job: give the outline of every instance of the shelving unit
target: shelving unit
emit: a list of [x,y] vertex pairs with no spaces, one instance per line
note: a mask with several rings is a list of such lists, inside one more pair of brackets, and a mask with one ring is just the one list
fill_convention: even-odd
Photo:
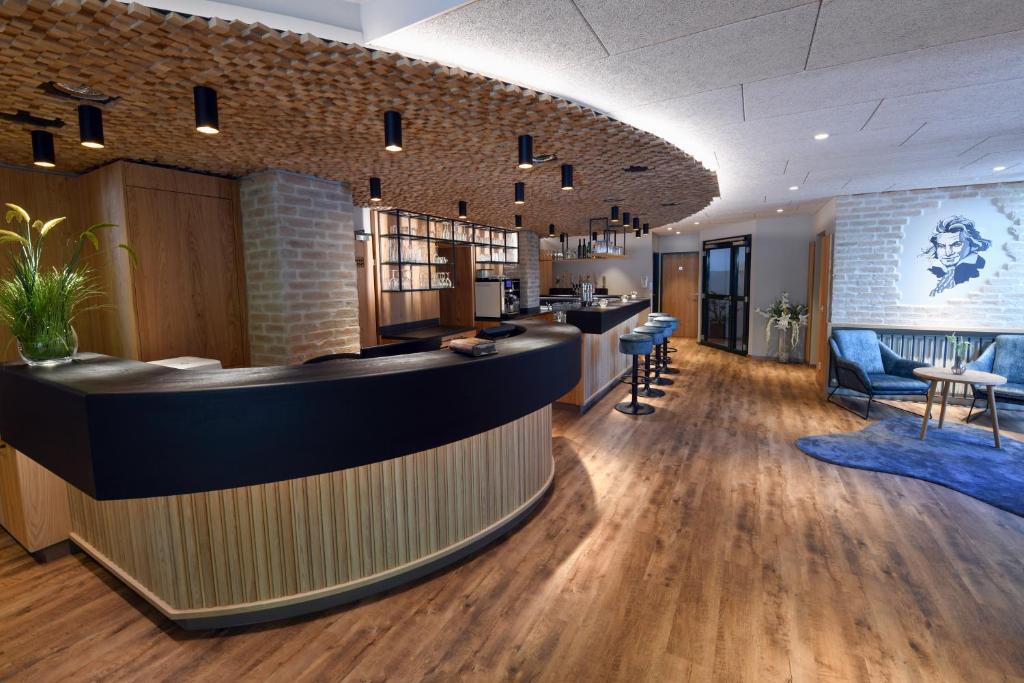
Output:
[[515,231],[445,218],[398,209],[377,210],[381,292],[408,292],[442,290],[454,287],[456,268],[450,257],[454,245],[469,245],[473,247],[476,264],[509,264],[518,262],[518,235]]

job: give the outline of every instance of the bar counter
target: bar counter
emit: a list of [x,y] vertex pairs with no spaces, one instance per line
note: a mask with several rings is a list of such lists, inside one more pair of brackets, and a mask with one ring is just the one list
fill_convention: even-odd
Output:
[[345,603],[411,581],[474,552],[527,518],[553,482],[550,404],[578,381],[580,334],[573,326],[522,321],[520,335],[497,341],[497,355],[473,359],[444,350],[389,358],[345,360],[306,366],[185,371],[93,354],[56,369],[8,365],[0,369],[0,431],[7,442],[69,483],[72,541],[184,628],[213,628],[283,618]]

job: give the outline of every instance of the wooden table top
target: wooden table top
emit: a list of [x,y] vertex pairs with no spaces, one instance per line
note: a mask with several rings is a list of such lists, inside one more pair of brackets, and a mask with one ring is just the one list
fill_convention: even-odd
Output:
[[962,374],[954,374],[950,368],[930,367],[913,369],[914,375],[924,380],[954,382],[972,384],[984,386],[998,386],[1006,383],[1008,378],[992,373],[973,370],[968,370]]

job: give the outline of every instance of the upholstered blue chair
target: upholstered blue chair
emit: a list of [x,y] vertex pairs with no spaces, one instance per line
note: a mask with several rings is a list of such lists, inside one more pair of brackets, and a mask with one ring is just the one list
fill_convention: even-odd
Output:
[[[1024,405],[1024,335],[998,335],[976,360],[968,364],[969,369],[993,373],[1007,378],[1007,383],[994,388],[994,395],[997,403],[1010,403]],[[987,389],[972,384],[973,398],[967,421],[971,421],[976,402],[980,399],[984,399],[987,407],[977,415],[979,416],[989,411]]]
[[865,413],[862,417],[868,419],[872,400],[878,396],[903,396],[926,395],[931,384],[914,377],[913,372],[915,368],[928,366],[928,364],[904,359],[879,340],[877,333],[871,330],[834,330],[830,339],[833,371],[837,384],[828,396],[828,400],[849,410],[845,405],[833,400],[833,396],[841,387],[867,396],[868,400]]

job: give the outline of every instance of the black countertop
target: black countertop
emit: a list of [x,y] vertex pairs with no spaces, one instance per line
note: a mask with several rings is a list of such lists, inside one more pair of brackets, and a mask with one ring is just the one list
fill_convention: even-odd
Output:
[[650,299],[639,299],[626,303],[610,301],[607,307],[602,308],[595,305],[587,307],[574,307],[566,310],[566,322],[579,328],[583,333],[592,334],[602,334],[650,307]]
[[474,359],[445,350],[374,359],[352,359],[309,365],[235,369],[182,370],[95,354],[82,354],[71,364],[47,369],[10,364],[0,367],[0,433],[8,443],[81,490],[99,500],[174,495],[280,481],[369,464],[443,445],[498,427],[546,406],[574,387],[580,376],[580,334],[574,327],[538,321],[520,321],[523,334],[497,341],[498,354]]
[[433,338],[440,338],[455,335],[474,330],[474,326],[453,326],[436,325],[409,329],[387,334],[386,337],[390,339],[411,340],[417,340]]

